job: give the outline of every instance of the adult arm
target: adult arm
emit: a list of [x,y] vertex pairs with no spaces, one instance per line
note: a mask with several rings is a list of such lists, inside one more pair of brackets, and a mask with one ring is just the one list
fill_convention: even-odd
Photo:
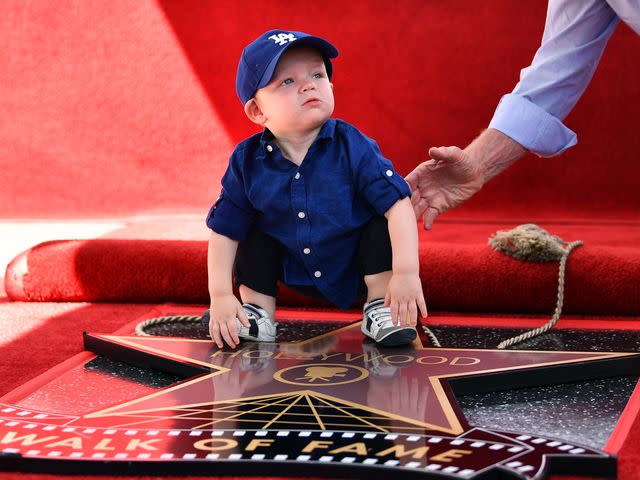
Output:
[[619,22],[619,18],[604,0],[571,1],[567,0],[550,0],[542,42],[530,66],[521,71],[520,80],[513,92],[502,97],[488,128],[464,150],[454,147],[431,149],[430,154],[433,160],[422,163],[405,178],[413,190],[412,201],[416,217],[423,215],[425,228],[429,229],[437,215],[460,204],[477,192],[488,180],[511,165],[528,150],[542,156],[555,156],[577,143],[576,135],[561,122],[575,105],[591,80],[608,40]]

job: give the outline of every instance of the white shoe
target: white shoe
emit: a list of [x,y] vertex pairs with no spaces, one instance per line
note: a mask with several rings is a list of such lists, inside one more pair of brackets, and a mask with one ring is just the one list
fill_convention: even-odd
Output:
[[410,344],[417,337],[417,333],[414,327],[405,325],[403,326],[397,326],[392,323],[390,307],[384,307],[384,299],[378,299],[364,305],[363,310],[363,320],[361,326],[362,332],[377,343],[384,346],[398,346]]
[[277,334],[277,323],[272,320],[264,309],[255,306],[251,304],[243,304],[242,307],[250,324],[249,328],[245,327],[238,318],[236,320],[238,328],[238,336],[242,339],[263,342],[274,342]]

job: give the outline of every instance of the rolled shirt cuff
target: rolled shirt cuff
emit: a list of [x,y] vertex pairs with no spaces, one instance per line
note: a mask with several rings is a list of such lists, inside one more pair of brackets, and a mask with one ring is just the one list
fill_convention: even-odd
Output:
[[244,210],[238,207],[231,201],[222,195],[211,208],[207,216],[206,221],[207,226],[212,230],[233,240],[240,241],[244,240],[253,223],[253,216]]
[[560,120],[526,98],[516,94],[507,94],[502,97],[491,121],[489,127],[500,131],[516,141],[526,149],[542,157],[549,157],[557,155],[577,144],[577,135],[563,124]]
[[411,191],[407,183],[398,173],[391,169],[386,169],[381,172],[379,177],[369,184],[362,193],[372,207],[379,215],[383,215],[398,201],[406,197],[411,197]]

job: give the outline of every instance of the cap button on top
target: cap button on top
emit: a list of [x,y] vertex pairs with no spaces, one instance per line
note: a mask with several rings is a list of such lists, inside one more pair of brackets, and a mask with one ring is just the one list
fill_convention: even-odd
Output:
[[393,171],[391,170],[387,170],[386,173],[387,176],[389,177],[393,176]]
[[273,147],[272,146],[268,144],[266,147],[266,148],[268,152],[272,152],[273,151]]

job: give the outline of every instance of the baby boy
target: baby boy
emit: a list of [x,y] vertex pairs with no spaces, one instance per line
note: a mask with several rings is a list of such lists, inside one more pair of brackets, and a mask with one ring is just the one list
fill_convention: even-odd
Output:
[[[423,317],[428,315],[419,274],[417,225],[410,199],[410,188],[388,160],[383,157],[376,143],[347,122],[331,118],[334,108],[331,59],[338,55],[336,48],[324,39],[295,31],[271,30],[262,35],[244,49],[238,68],[236,90],[248,119],[263,127],[263,132],[246,139],[235,148],[222,181],[222,192],[207,216],[207,224],[211,231],[208,253],[209,290],[211,298],[209,328],[212,339],[221,349],[225,343],[235,348],[240,340],[275,341],[277,325],[274,321],[278,281],[307,296],[326,299],[342,309],[348,308],[357,299],[366,300],[363,310],[362,333],[383,346],[405,345],[415,340],[418,309]],[[233,295],[233,281],[238,288],[242,303]]]

